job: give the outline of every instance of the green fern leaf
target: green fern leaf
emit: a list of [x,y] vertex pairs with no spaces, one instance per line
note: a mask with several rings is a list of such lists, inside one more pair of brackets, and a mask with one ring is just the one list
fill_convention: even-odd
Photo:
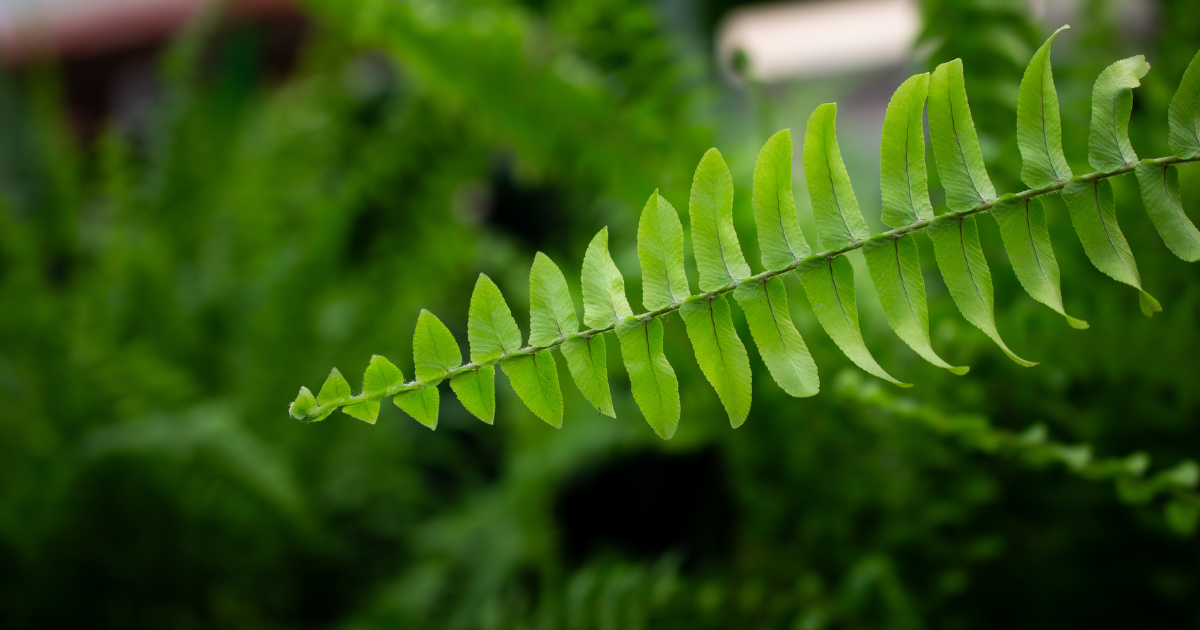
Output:
[[842,159],[836,136],[835,122],[837,107],[835,103],[827,103],[817,107],[807,122],[803,151],[803,162],[809,193],[818,230],[818,242],[824,247],[831,249],[841,249],[866,239],[870,234],[861,213]]
[[766,281],[741,283],[734,292],[734,296],[744,312],[753,338],[761,356],[773,378],[785,392],[796,397],[809,397],[819,392],[819,380],[817,368],[803,339],[795,327],[790,315],[785,285],[781,278],[776,277]]
[[342,410],[346,414],[370,424],[375,424],[380,408],[380,400],[370,400],[343,407]]
[[1009,194],[1001,197],[991,210],[992,215],[998,223],[1005,248],[1019,282],[1031,297],[1063,316],[1072,328],[1085,329],[1089,327],[1087,322],[1073,317],[1065,313],[1061,293],[1059,267],[1050,241],[1044,207],[1040,199],[1034,198],[1028,199]]
[[543,253],[537,252],[530,274],[530,326],[529,345],[536,347],[546,347],[578,331],[579,325],[574,306],[564,275],[555,263]]
[[701,371],[716,391],[730,419],[731,426],[736,429],[743,424],[748,415],[752,397],[751,372],[747,352],[734,327],[728,301],[723,295],[714,298],[692,297],[684,302],[680,310]]
[[605,336],[597,334],[589,337],[575,336],[568,338],[561,344],[560,349],[567,362],[570,373],[579,390],[589,402],[601,413],[610,417],[615,417],[608,380]]
[[935,160],[949,208],[954,211],[964,211],[997,197],[995,190],[986,170],[967,97],[961,58],[939,65],[931,75],[929,91],[929,124]]
[[606,329],[624,318],[633,315],[625,294],[624,279],[610,256],[608,248],[608,230],[604,227],[592,240],[585,253],[582,270],[582,289],[586,324],[593,329]]
[[1062,197],[1068,208],[1072,222],[1088,257],[1096,268],[1118,281],[1138,289],[1140,306],[1147,317],[1162,309],[1157,300],[1142,288],[1136,263],[1126,240],[1117,222],[1114,193],[1109,180],[1088,180],[1076,177],[1063,188]]
[[439,393],[436,386],[430,385],[418,389],[401,392],[393,397],[394,404],[421,424],[432,430],[436,430],[438,424],[439,406],[440,402]]
[[1063,154],[1059,106],[1049,57],[1052,43],[1056,35],[1069,27],[1065,25],[1052,34],[1033,56],[1021,81],[1017,111],[1018,144],[1023,162],[1021,177],[1023,182],[1032,188],[1039,188],[1070,179],[1072,173]]
[[311,392],[307,387],[301,386],[297,397],[289,407],[289,414],[294,418],[298,420],[305,420],[310,412],[318,406],[315,398]]
[[920,266],[918,246],[915,237],[911,235],[892,237],[884,236],[870,239],[863,245],[863,252],[872,278],[889,324],[901,339],[920,356],[930,363],[959,375],[966,374],[970,368],[965,366],[953,366],[942,359],[931,347],[925,286]]
[[1157,230],[1167,246],[1177,257],[1189,262],[1200,260],[1200,233],[1185,213],[1182,204],[1177,168],[1170,165],[1163,165],[1147,160],[1138,164],[1135,170],[1145,208]]
[[658,318],[645,321],[631,316],[619,322],[616,327],[621,353],[629,378],[634,399],[652,429],[663,439],[670,439],[677,430],[680,416],[680,404],[678,380],[663,351],[663,324]]
[[1169,107],[1169,145],[1172,152],[1180,158],[1192,158],[1200,154],[1200,53],[1199,51],[1189,64],[1184,74],[1179,87]]
[[1023,359],[1010,350],[1000,336],[995,324],[993,288],[990,272],[980,244],[977,225],[975,217],[941,216],[930,225],[928,233],[934,245],[935,257],[951,296],[965,318],[992,339],[1014,362],[1027,368],[1038,364]]
[[771,136],[761,150],[756,160],[753,178],[752,201],[762,263],[766,269],[775,270],[786,268],[798,260],[811,254],[811,249],[799,226],[792,190],[792,166],[793,150],[790,130],[784,129]]
[[324,407],[337,404],[341,401],[351,396],[352,392],[349,384],[337,368],[333,368],[321,388],[316,398],[317,405]]
[[863,370],[877,377],[902,387],[912,387],[907,383],[901,382],[890,375],[878,364],[866,346],[860,330],[855,292],[853,268],[849,260],[842,256],[830,258],[813,258],[801,264],[797,271],[818,320],[834,342],[850,360]]
[[749,276],[750,270],[743,255],[733,223],[732,209],[733,203],[733,182],[728,168],[720,153],[714,148],[705,153],[695,172],[690,194],[689,209],[693,251],[699,272],[699,287],[701,291],[713,291],[737,282]]
[[423,384],[436,384],[441,382],[450,371],[462,364],[462,356],[458,344],[449,330],[439,319],[423,308],[418,319],[413,344],[414,368],[416,380]]
[[1092,96],[1091,123],[1089,135],[1089,164],[1098,171],[1107,173],[1137,162],[1138,158],[1129,140],[1128,131],[1129,118],[1132,110],[1132,89],[1140,86],[1140,78],[1144,77],[1150,68],[1143,56],[1139,55],[1113,63],[1102,71],[1094,85]]
[[900,85],[893,95],[886,110],[882,131],[880,168],[881,172],[882,222],[892,228],[908,225],[919,220],[931,220],[934,215],[928,193],[923,116],[929,83],[929,73],[912,76]]
[[384,397],[389,389],[404,383],[404,377],[400,369],[386,358],[380,355],[373,355],[364,374],[362,392],[369,399],[378,399]]
[[556,364],[552,350],[545,350],[534,354],[525,354],[510,356],[501,362],[501,369],[508,378],[514,390],[525,405],[537,416],[555,428],[562,428],[563,402]]
[[644,207],[639,223],[637,250],[642,270],[643,306],[652,312],[682,301],[691,294],[684,266],[684,242],[682,226],[678,214],[668,201],[655,191]]
[[504,356],[521,348],[522,344],[522,335],[505,300],[499,289],[488,276],[480,273],[471,297],[468,318],[468,337],[472,362],[481,365],[494,363]]
[[496,404],[495,399],[495,367],[487,365],[456,373],[450,380],[450,386],[466,410],[489,425],[494,422]]

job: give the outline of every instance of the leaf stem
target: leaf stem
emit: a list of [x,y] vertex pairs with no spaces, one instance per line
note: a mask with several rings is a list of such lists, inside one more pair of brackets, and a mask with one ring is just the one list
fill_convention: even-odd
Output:
[[[948,216],[961,218],[990,211],[999,199],[993,199],[981,203],[970,209],[957,212],[947,212],[932,219],[922,220],[873,236],[869,239],[854,241],[842,248],[813,254],[804,258],[798,258],[786,267],[762,272],[739,281],[733,281],[717,289],[697,295],[709,300],[733,291],[742,283],[761,282],[785,275],[805,264],[830,260],[862,247],[869,240],[888,238],[896,239],[902,236],[924,230],[935,220]],[[383,393],[371,398],[361,393],[331,401],[326,405],[312,407],[303,420],[319,418],[336,409],[369,400],[377,400],[403,392],[436,385],[440,382],[422,382],[413,380],[386,389]],[[586,339],[612,331],[617,327],[615,323],[606,327],[587,330],[560,338],[545,346],[527,346],[505,354],[502,360],[515,356],[532,355],[557,347],[567,339],[574,337]],[[1020,198],[1027,199],[1060,192],[1070,180],[1063,180],[1042,188],[1026,190],[1015,195]],[[1079,177],[1084,180],[1097,181],[1127,174],[1135,170],[1137,164],[1127,164],[1110,172],[1092,172]],[[631,316],[644,322],[667,315],[678,310],[682,304],[682,300],[657,310]],[[1200,155],[1190,158],[1181,158],[1173,156],[1144,160],[1162,166],[1166,166],[1200,161]],[[499,362],[488,364],[466,363],[446,371],[444,379]]]

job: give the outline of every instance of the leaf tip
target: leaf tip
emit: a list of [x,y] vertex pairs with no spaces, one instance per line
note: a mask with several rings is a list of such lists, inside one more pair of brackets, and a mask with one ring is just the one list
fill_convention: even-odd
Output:
[[1073,328],[1079,330],[1085,330],[1090,328],[1090,324],[1086,321],[1067,315],[1063,315],[1066,319],[1068,324]]
[[1152,317],[1155,312],[1161,312],[1162,310],[1161,304],[1150,294],[1143,290],[1139,290],[1139,305],[1144,314],[1148,317]]
[[960,376],[966,375],[970,370],[970,366],[951,366],[946,368],[950,373]]

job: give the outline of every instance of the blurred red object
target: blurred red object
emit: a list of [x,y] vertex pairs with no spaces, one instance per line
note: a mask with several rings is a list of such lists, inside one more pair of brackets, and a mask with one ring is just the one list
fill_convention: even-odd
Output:
[[[166,39],[180,30],[187,21],[207,4],[218,0],[7,0],[0,3],[0,59],[11,65],[49,56],[62,59],[86,57],[149,44]],[[297,15],[297,9],[287,0],[231,0],[225,12],[228,19],[242,20]]]

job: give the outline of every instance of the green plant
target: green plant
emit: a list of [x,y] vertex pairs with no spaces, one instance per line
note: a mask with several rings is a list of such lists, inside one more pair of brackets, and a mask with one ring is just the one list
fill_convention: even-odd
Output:
[[[1148,316],[1162,308],[1142,287],[1136,264],[1118,224],[1110,178],[1136,172],[1148,214],[1170,250],[1185,261],[1200,261],[1200,234],[1182,210],[1176,165],[1200,160],[1200,53],[1191,61],[1169,111],[1171,156],[1139,161],[1127,135],[1133,90],[1150,67],[1140,56],[1113,63],[1093,86],[1089,160],[1096,172],[1074,177],[1063,156],[1058,106],[1049,59],[1053,34],[1033,57],[1021,83],[1018,105],[1018,143],[1024,162],[1022,178],[1030,190],[998,196],[987,173],[967,101],[960,59],[904,81],[889,103],[882,134],[883,221],[893,230],[872,236],[860,212],[836,141],[836,104],[820,105],[808,120],[803,157],[822,252],[813,254],[798,224],[791,188],[791,137],[787,129],[772,136],[761,151],[754,172],[753,205],[764,271],[753,275],[742,253],[732,221],[733,180],[719,151],[710,148],[696,169],[688,208],[701,294],[692,295],[684,264],[684,233],[677,212],[656,190],[643,209],[637,237],[645,312],[634,316],[624,294],[624,281],[608,253],[606,229],[595,236],[585,255],[582,275],[584,320],[590,328],[582,332],[563,272],[539,252],[530,275],[531,328],[527,346],[497,285],[481,273],[472,296],[468,324],[471,357],[466,364],[450,331],[429,311],[421,312],[414,341],[415,380],[409,381],[384,356],[373,356],[357,396],[335,368],[316,396],[304,387],[289,408],[293,418],[319,422],[339,408],[358,419],[374,423],[382,397],[395,396],[395,404],[431,429],[437,426],[437,385],[446,379],[469,412],[491,424],[495,411],[494,368],[498,363],[527,407],[549,424],[560,427],[563,407],[553,349],[560,350],[580,391],[602,414],[613,415],[607,378],[605,333],[615,332],[638,406],[657,435],[668,440],[678,427],[680,408],[677,379],[662,350],[663,318],[679,311],[701,369],[715,389],[735,429],[746,420],[750,404],[750,370],[746,350],[735,330],[726,293],[739,303],[770,373],[787,393],[801,398],[818,392],[817,368],[789,315],[782,275],[796,271],[823,327],[851,361],[872,375],[907,388],[875,362],[859,330],[852,266],[843,254],[861,248],[891,328],[925,360],[960,375],[968,369],[944,362],[931,347],[925,294],[914,233],[927,232],[946,285],[961,313],[1021,366],[1035,366],[1008,349],[996,328],[990,272],[979,242],[974,215],[987,212],[995,217],[1018,279],[1030,296],[1064,316],[1071,327],[1086,328],[1088,323],[1066,314],[1040,196],[1061,193],[1089,260],[1102,272],[1138,290],[1141,308]],[[923,119],[926,99],[935,161],[949,209],[936,217],[928,196]]]

